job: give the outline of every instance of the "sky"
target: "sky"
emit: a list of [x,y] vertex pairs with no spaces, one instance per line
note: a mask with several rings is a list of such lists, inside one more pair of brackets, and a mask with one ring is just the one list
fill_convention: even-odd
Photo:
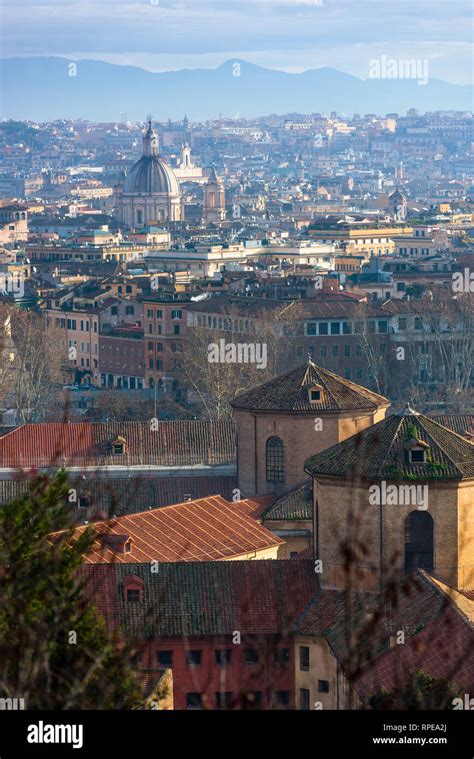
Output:
[[397,59],[420,59],[429,61],[430,76],[459,84],[470,83],[472,75],[472,0],[3,0],[1,57],[24,56],[57,56],[75,60],[85,58],[138,66],[153,71],[203,67],[213,68],[230,59],[240,58],[270,68],[293,72],[326,66],[331,66],[364,79],[368,78],[369,62],[384,56]]

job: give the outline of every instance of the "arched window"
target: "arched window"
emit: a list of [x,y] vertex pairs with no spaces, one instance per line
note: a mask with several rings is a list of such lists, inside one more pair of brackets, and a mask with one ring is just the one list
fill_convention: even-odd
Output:
[[280,437],[272,436],[266,441],[266,482],[285,482],[284,454],[284,444]]
[[405,573],[410,573],[414,571],[418,568],[422,568],[431,571],[434,567],[433,519],[427,511],[419,510],[410,513],[406,519],[405,524]]

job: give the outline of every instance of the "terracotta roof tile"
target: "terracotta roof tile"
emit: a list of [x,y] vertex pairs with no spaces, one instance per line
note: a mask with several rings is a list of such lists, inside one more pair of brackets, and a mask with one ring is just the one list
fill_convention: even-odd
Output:
[[[318,581],[312,561],[276,560],[241,561],[224,562],[183,562],[162,564],[158,573],[151,573],[149,564],[131,564],[84,565],[79,571],[90,594],[97,598],[99,611],[105,616],[109,629],[120,629],[123,634],[134,639],[146,636],[231,635],[237,630],[243,635],[288,633],[292,624],[319,589]],[[123,580],[131,573],[144,579],[142,603],[126,603],[123,591]]]
[[[91,551],[85,557],[85,563],[117,563],[132,564],[139,562],[215,561],[236,557],[278,546],[285,542],[258,523],[240,503],[227,502],[219,495],[170,506],[121,516],[114,519],[95,522],[91,525],[96,535]],[[109,544],[115,535],[120,543],[120,536],[128,537],[131,542],[131,550],[127,553],[119,544],[115,549]],[[77,527],[75,535],[81,534],[88,526]]]
[[[377,620],[367,642],[366,665],[355,680],[355,686],[361,695],[368,697],[382,688],[389,690],[399,686],[399,674],[418,668],[435,677],[450,677],[461,686],[472,687],[474,683],[474,626],[472,622],[474,603],[421,569],[399,586],[396,603],[380,607],[377,593],[353,593],[353,628],[356,632],[366,621],[368,612],[376,612]],[[296,634],[326,638],[343,668],[347,666],[348,649],[347,640],[347,599],[345,590],[322,589],[295,622],[293,629]],[[400,630],[406,631],[405,645],[390,648],[390,637]]]
[[[235,461],[235,426],[231,420],[213,421],[159,421],[156,430],[152,430],[150,422],[68,423],[43,423],[23,425],[0,438],[0,467],[23,468],[58,466],[135,466],[139,465],[160,466],[188,466],[197,464],[218,465]],[[113,454],[113,441],[121,436],[127,442],[124,454]]]

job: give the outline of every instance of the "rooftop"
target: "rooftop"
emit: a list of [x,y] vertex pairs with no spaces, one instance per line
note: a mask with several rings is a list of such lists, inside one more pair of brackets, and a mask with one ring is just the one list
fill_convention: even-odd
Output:
[[[316,412],[337,412],[364,409],[374,411],[382,407],[387,407],[391,404],[386,398],[318,366],[310,360],[305,364],[258,387],[240,395],[232,402],[235,409],[248,409],[261,411]],[[309,391],[314,388],[320,391],[319,400],[311,400]]]
[[[78,527],[74,533],[73,540],[91,527],[96,536],[91,550],[83,559],[89,564],[150,562],[209,561],[228,559],[275,547],[285,542],[262,526],[248,513],[252,506],[244,502],[229,502],[220,496],[211,496],[197,500],[122,516]],[[124,550],[124,545],[130,541],[128,552]]]
[[[106,616],[109,628],[118,628],[131,637],[227,635],[232,636],[237,629],[243,635],[286,633],[320,588],[312,560],[242,560],[238,561],[214,561],[166,563],[160,564],[158,573],[151,573],[149,563],[126,564],[84,565],[80,570],[90,594],[98,597],[99,611]],[[143,603],[130,604],[124,600],[123,580],[131,574],[143,580]]]
[[[430,417],[421,414],[408,407],[401,412],[385,419],[336,445],[329,448],[307,459],[304,470],[313,476],[320,475],[369,479],[429,479],[433,478],[454,479],[462,479],[474,477],[474,445],[465,438],[441,425]],[[423,461],[413,462],[410,452],[415,446],[426,451]]]
[[[235,425],[231,420],[211,421],[188,421],[157,421],[153,429],[150,422],[118,422],[96,423],[75,422],[67,423],[38,423],[21,425],[0,438],[0,467],[9,468],[112,466],[165,466],[220,465],[235,461]],[[115,448],[114,443],[119,438],[124,440]]]

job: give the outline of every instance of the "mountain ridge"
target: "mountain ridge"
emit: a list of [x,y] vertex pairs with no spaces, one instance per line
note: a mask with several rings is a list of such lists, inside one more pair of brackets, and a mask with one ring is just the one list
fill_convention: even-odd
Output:
[[84,118],[100,121],[116,121],[124,110],[130,120],[142,120],[150,110],[157,120],[181,118],[185,111],[191,120],[200,121],[225,116],[255,117],[271,113],[310,112],[369,113],[406,112],[411,106],[420,110],[472,110],[472,86],[453,84],[432,77],[425,86],[412,79],[362,79],[328,66],[295,73],[266,68],[238,58],[227,60],[215,68],[183,69],[161,72],[152,72],[137,66],[93,60],[52,57],[6,58],[0,60],[0,74],[2,82],[2,117],[43,121],[65,118]]

